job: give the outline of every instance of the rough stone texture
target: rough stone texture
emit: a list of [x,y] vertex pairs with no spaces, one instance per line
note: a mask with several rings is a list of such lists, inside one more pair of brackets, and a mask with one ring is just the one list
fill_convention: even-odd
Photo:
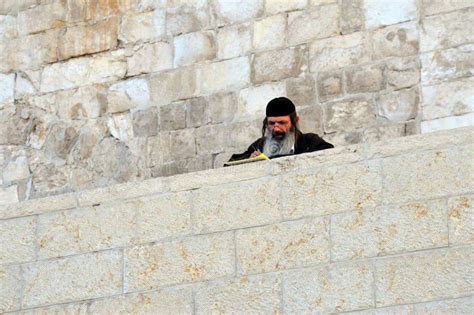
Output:
[[400,24],[376,30],[371,33],[371,40],[373,47],[373,59],[381,59],[389,57],[403,57],[417,54],[419,50],[419,45],[417,24],[413,22]]
[[205,65],[200,68],[200,92],[204,94],[209,94],[232,88],[237,89],[246,85],[250,82],[250,65],[247,57],[237,58]]
[[0,265],[0,283],[2,284],[0,287],[0,311],[4,312],[16,310],[20,308],[21,298],[21,284],[21,280],[22,276],[21,273],[20,266],[16,265]]
[[246,120],[251,119],[255,117],[264,117],[265,113],[265,109],[262,104],[268,103],[267,99],[272,99],[276,97],[286,96],[286,92],[284,83],[271,83],[267,84],[264,84],[257,87],[252,87],[241,90],[238,97],[238,105],[236,113],[236,118],[244,119]]
[[126,43],[133,43],[139,41],[146,41],[159,39],[165,35],[165,12],[161,10],[154,10],[156,11],[147,12],[136,15],[126,15],[122,17],[118,39]]
[[185,67],[172,70],[165,72],[155,74],[150,77],[150,88],[151,98],[155,105],[165,105],[170,103],[173,101],[181,99],[189,98],[197,94],[196,69],[189,67]]
[[376,101],[378,108],[378,114],[383,117],[391,121],[407,121],[415,118],[418,112],[419,96],[418,89],[406,89],[393,92],[384,93],[379,95]]
[[157,108],[154,107],[139,111],[133,113],[133,131],[134,137],[145,137],[156,136],[158,132],[158,123]]
[[285,44],[286,38],[286,23],[287,25],[286,15],[279,14],[281,15],[276,15],[265,18],[254,23],[253,36],[253,48],[259,50],[265,50],[270,49],[281,48]]
[[204,97],[194,98],[186,102],[186,127],[197,127],[205,125],[210,122],[209,113],[209,107],[207,101]]
[[241,22],[252,18],[256,18],[263,13],[263,6],[264,0],[258,0],[241,2],[221,0],[216,0],[211,2],[212,3],[218,19],[218,24]]
[[237,98],[235,93],[230,92],[228,93],[222,93],[214,94],[208,98],[209,104],[210,118],[212,123],[219,123],[228,121],[232,120],[237,110]]
[[366,28],[371,29],[386,25],[395,24],[406,21],[416,19],[417,15],[416,0],[396,1],[365,0],[364,2],[365,6]]
[[252,43],[250,26],[247,22],[243,24],[233,25],[225,27],[218,29],[217,34],[217,39],[216,39],[218,48],[217,55],[218,59],[228,59],[241,56],[248,53],[252,47]]
[[5,264],[15,262],[31,261],[35,259],[35,241],[36,217],[26,217],[22,218],[0,221],[0,264]]
[[342,0],[340,6],[341,13],[340,14],[340,28],[342,33],[345,34],[351,33],[363,30],[364,26],[364,7],[363,9],[364,2],[361,0]]
[[107,94],[107,111],[110,113],[124,112],[135,107],[141,108],[148,107],[150,100],[150,88],[147,80],[143,79],[132,79],[127,81],[122,81],[118,83],[111,85]]
[[18,12],[18,30],[20,34],[25,35],[23,34],[35,33],[54,28],[60,27],[64,25],[65,10],[64,1],[49,1],[52,3],[46,3],[43,5],[39,5],[23,11]]
[[471,113],[459,116],[454,116],[437,119],[429,121],[421,121],[421,133],[427,133],[437,131],[450,129],[471,126],[473,126],[474,113]]
[[8,75],[0,74],[0,106],[3,106],[7,104],[13,103],[14,98],[15,84],[15,75],[13,74]]
[[419,61],[413,58],[402,58],[398,59],[392,59],[386,63],[386,72],[387,84],[395,89],[407,88],[415,85],[419,83],[420,79],[420,68]]
[[449,1],[437,0],[422,0],[422,13],[427,16],[436,14],[446,12],[452,11],[472,6],[472,3],[468,0],[453,0]]
[[414,306],[416,314],[420,314],[425,315],[436,313],[451,314],[469,314],[474,308],[474,298],[471,296],[463,298],[453,299],[423,303]]
[[470,244],[474,243],[474,215],[473,198],[472,194],[467,196],[463,196],[451,198],[448,201],[448,207],[449,215],[448,219],[449,229],[449,243],[455,245]]
[[208,6],[206,2],[201,1],[196,3],[184,2],[177,6],[170,7],[166,11],[166,30],[168,35],[177,35],[201,30],[209,27],[211,17],[210,16]]
[[318,90],[319,100],[323,102],[336,98],[342,95],[343,91],[343,85],[342,87],[343,78],[342,73],[338,72],[324,72],[319,75],[317,82],[318,82]]
[[197,32],[193,33],[190,33],[178,36],[174,38],[174,66],[177,67],[196,63],[207,60],[211,60],[215,58],[216,54],[215,41],[212,33],[206,33]]
[[257,83],[261,83],[265,81],[277,81],[285,78],[298,76],[301,72],[306,63],[305,57],[306,49],[303,45],[298,47],[281,50],[264,52],[256,55],[252,63],[252,82]]
[[352,93],[359,93],[374,92],[379,91],[383,89],[385,85],[383,73],[385,66],[376,64],[369,66],[361,66],[345,71],[346,77],[347,92]]
[[13,204],[18,202],[19,201],[18,190],[17,185],[13,185],[6,188],[1,188],[0,186],[0,205]]
[[156,72],[173,68],[173,63],[172,46],[165,42],[157,42],[155,43],[146,44],[134,51],[133,55],[127,58],[127,75],[131,76],[146,73]]
[[186,102],[178,102],[177,103],[173,103],[169,105],[161,106],[160,109],[160,130],[173,130],[184,129],[186,125]]
[[310,106],[316,103],[316,86],[314,78],[311,76],[307,76],[303,77],[291,78],[286,80],[286,96],[294,103],[296,107],[303,106]]
[[324,104],[323,108],[325,116],[325,123],[324,130],[328,133],[333,132],[337,130],[337,126],[344,125],[346,130],[349,130],[373,124],[375,120],[374,106],[372,103],[371,99],[364,97],[353,98]]
[[196,147],[198,155],[202,154],[211,153],[216,154],[224,151],[227,142],[228,136],[228,131],[226,127],[222,125],[211,125],[202,127],[196,130]]

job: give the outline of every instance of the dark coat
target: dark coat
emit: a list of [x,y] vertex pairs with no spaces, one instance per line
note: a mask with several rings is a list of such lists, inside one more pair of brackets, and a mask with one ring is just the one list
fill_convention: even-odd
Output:
[[[299,154],[327,149],[335,147],[333,145],[325,141],[320,137],[316,134],[312,133],[302,134],[304,133],[297,133],[295,147],[295,154]],[[263,153],[263,149],[265,141],[265,136],[257,140],[250,145],[246,151],[240,154],[233,154],[229,161],[235,161],[243,159],[249,158],[254,151],[258,150]],[[275,156],[274,158],[279,156]]]

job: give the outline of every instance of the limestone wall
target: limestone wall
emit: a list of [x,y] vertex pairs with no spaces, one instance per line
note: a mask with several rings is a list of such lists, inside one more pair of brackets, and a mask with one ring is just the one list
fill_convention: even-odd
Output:
[[13,311],[17,314],[73,313],[77,314],[136,313],[164,314],[255,313],[276,314],[350,312],[363,314],[470,314],[474,306],[474,233],[473,226],[474,161],[473,127],[396,139],[392,141],[356,145],[288,158],[180,175],[37,199],[0,207],[0,311]]
[[232,153],[244,150],[259,134],[265,104],[273,97],[285,95],[294,100],[302,117],[302,130],[320,134],[336,145],[366,142],[473,124],[473,32],[468,29],[474,22],[474,9],[472,0],[244,0],[1,0],[0,6],[0,204],[117,183],[219,167]]

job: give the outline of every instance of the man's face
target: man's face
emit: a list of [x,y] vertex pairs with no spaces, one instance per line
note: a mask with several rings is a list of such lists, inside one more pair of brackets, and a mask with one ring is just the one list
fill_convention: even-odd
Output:
[[271,131],[272,137],[278,140],[282,140],[289,131],[291,130],[292,126],[290,116],[279,116],[277,117],[267,117],[268,124],[267,128],[270,133]]

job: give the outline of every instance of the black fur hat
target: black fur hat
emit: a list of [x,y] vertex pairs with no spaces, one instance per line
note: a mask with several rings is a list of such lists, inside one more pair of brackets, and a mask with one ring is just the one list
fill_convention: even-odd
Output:
[[285,97],[280,97],[272,99],[267,105],[266,110],[266,117],[271,117],[286,116],[291,114],[295,112],[295,107],[292,101],[289,99]]

